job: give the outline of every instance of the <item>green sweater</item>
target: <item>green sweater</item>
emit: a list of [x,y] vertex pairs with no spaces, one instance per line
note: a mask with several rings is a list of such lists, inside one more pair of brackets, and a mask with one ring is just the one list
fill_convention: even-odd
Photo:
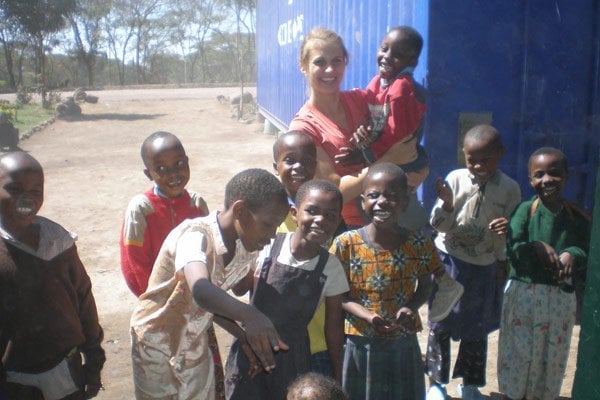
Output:
[[511,217],[507,241],[507,255],[511,265],[509,278],[528,283],[543,284],[557,286],[558,284],[551,271],[547,270],[539,261],[532,244],[537,241],[542,241],[553,247],[558,255],[567,251],[575,258],[574,270],[578,271],[585,270],[587,263],[587,258],[589,247],[591,224],[581,213],[572,208],[563,207],[556,215],[549,210],[539,201],[534,214],[530,219],[530,211],[536,196],[530,200],[523,202],[518,206]]

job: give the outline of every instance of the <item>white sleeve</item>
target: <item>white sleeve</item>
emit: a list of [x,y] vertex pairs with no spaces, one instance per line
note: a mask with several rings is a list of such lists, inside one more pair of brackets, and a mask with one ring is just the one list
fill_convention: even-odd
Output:
[[183,234],[178,240],[176,245],[175,262],[175,270],[179,271],[186,265],[191,262],[200,262],[206,265],[207,261],[206,249],[207,245],[205,236],[202,232],[196,231],[191,231]]
[[328,260],[323,272],[327,277],[327,279],[323,291],[323,297],[331,297],[345,293],[349,291],[349,285],[342,265],[335,255],[330,253]]

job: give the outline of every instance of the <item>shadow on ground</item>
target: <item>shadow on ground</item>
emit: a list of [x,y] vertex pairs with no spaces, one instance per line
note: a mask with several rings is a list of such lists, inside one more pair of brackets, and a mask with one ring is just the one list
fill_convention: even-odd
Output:
[[[491,392],[489,396],[483,396],[487,399],[494,400],[504,400],[505,398],[503,395],[497,392]],[[572,398],[568,397],[562,397],[562,396],[557,398],[557,400],[569,400]],[[454,399],[458,400],[461,398],[457,397],[454,397],[448,396],[447,399]]]
[[67,118],[62,118],[63,120],[72,121],[87,121],[106,120],[129,121],[133,121],[155,119],[163,116],[166,114],[130,114],[108,113],[100,113],[98,114],[83,114],[79,116],[75,117]]

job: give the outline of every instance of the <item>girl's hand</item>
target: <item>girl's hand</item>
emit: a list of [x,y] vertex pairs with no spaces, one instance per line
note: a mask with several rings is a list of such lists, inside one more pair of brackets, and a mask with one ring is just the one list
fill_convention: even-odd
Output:
[[434,191],[437,197],[444,202],[443,207],[445,211],[451,212],[453,209],[453,196],[452,191],[449,185],[446,181],[439,177],[435,181]]
[[562,266],[558,273],[558,280],[560,281],[568,278],[572,276],[574,269],[574,258],[569,252],[564,252],[559,255],[559,260]]
[[406,331],[413,334],[416,330],[416,325],[414,316],[413,312],[410,308],[406,307],[402,307],[396,314],[396,325]]
[[497,218],[491,221],[488,227],[489,230],[501,236],[507,234],[508,228],[509,223],[507,218],[503,217],[499,218]]
[[551,246],[544,242],[540,241],[533,242],[534,249],[539,260],[544,267],[556,275],[562,268],[561,263],[559,257]]
[[368,321],[374,328],[378,334],[382,335],[386,335],[391,333],[395,331],[396,327],[378,314],[373,314],[371,321]]

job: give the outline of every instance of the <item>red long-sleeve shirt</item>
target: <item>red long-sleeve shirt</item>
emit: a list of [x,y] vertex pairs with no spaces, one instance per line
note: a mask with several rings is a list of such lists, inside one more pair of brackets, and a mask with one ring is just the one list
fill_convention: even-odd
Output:
[[165,198],[154,193],[154,187],[145,193],[135,196],[130,202],[126,210],[120,238],[121,268],[127,284],[133,293],[138,296],[146,291],[153,265],[164,240],[171,230],[184,220],[208,215],[208,208],[204,200],[194,192],[185,192],[178,198]]

